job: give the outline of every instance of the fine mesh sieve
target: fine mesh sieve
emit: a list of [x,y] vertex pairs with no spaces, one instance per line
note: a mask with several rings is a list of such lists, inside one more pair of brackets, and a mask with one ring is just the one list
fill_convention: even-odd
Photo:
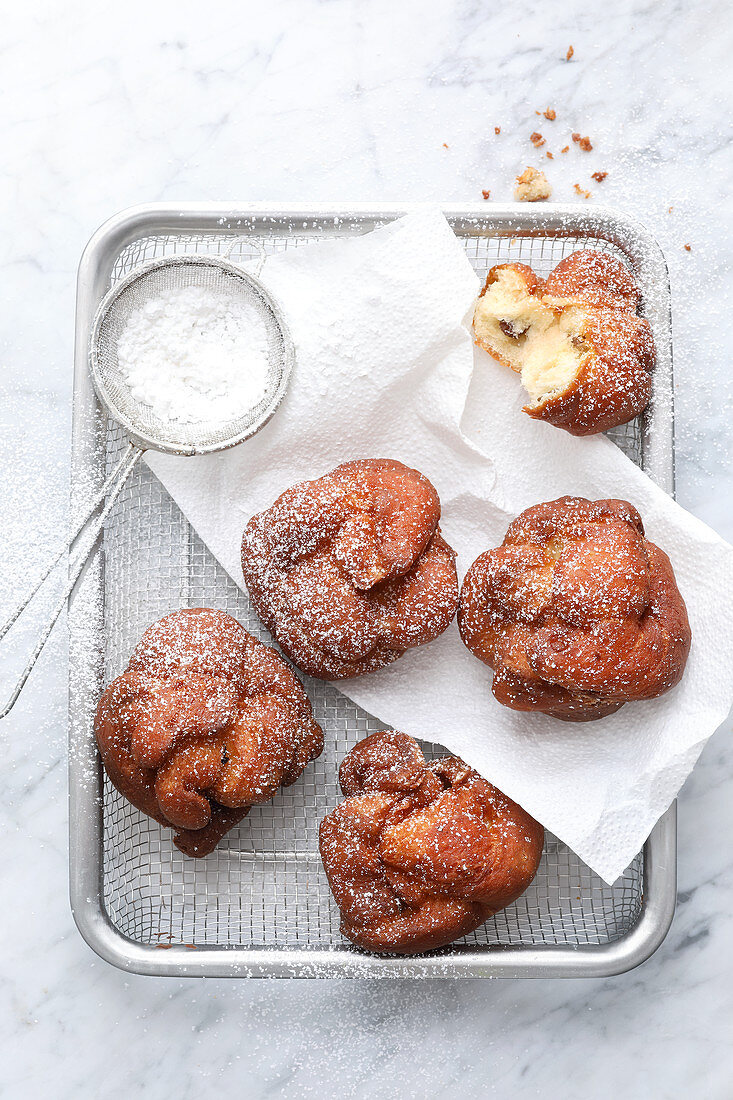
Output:
[[[251,437],[264,426],[276,410],[287,388],[294,358],[294,347],[280,309],[257,277],[219,257],[200,255],[180,255],[156,259],[135,269],[105,296],[93,320],[89,351],[89,365],[95,390],[103,407],[124,429],[131,442],[95,499],[89,503],[77,527],[0,629],[0,640],[13,625],[58,562],[83,534],[84,541],[71,562],[67,584],[49,617],[0,717],[5,717],[13,707],[74,586],[116,500],[132,470],[147,448],[178,455],[203,455],[232,447]],[[165,291],[194,287],[238,297],[253,309],[264,324],[267,346],[267,377],[265,394],[256,405],[233,406],[225,419],[196,420],[193,424],[157,416],[153,408],[135,397],[118,364],[118,343],[133,312]],[[104,500],[103,512],[87,528],[87,524]]]
[[[220,258],[200,255],[182,255],[155,260],[132,272],[109,292],[99,307],[93,326],[90,344],[90,367],[95,389],[102,403],[137,443],[163,452],[188,455],[210,453],[238,444],[258,431],[270,418],[284,395],[293,362],[293,345],[279,307],[256,277]],[[187,424],[158,417],[152,408],[136,399],[119,368],[117,348],[120,337],[131,314],[146,302],[166,292],[195,286],[216,293],[234,293],[257,312],[265,327],[268,355],[267,393],[254,407],[233,408],[226,421],[216,420]]]

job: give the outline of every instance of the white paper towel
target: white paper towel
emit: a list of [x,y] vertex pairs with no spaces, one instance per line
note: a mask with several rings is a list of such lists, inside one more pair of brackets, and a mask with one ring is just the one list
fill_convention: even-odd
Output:
[[627,705],[615,715],[589,724],[567,724],[543,715],[523,714],[501,707],[490,694],[491,672],[462,646],[455,623],[435,642],[411,651],[385,670],[337,684],[341,690],[387,725],[447,746],[516,800],[609,882],[614,881],[638,851],[659,816],[671,803],[709,736],[725,718],[733,700],[733,549],[673,502],[605,437],[576,438],[522,414],[523,394],[517,377],[474,348],[468,326],[479,281],[441,212],[426,209],[364,236],[318,243],[269,258],[261,275],[286,312],[298,354],[289,391],[273,420],[253,440],[222,454],[190,459],[150,454],[147,460],[209,548],[238,584],[243,585],[239,561],[240,538],[247,520],[294,482],[319,476],[354,457],[392,457],[421,470],[436,485],[442,502],[441,531],[458,553],[459,578],[481,552],[502,542],[509,521],[526,506],[566,494],[628,498],[640,511],[649,537],[669,553],[690,615],[694,644],[682,683],[658,700]]

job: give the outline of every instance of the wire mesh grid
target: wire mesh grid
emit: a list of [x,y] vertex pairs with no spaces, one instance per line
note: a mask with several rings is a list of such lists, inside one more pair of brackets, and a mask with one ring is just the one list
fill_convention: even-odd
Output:
[[[110,921],[121,934],[139,943],[293,948],[327,946],[353,950],[340,935],[338,916],[317,851],[319,821],[339,800],[337,768],[346,751],[380,724],[327,683],[303,678],[317,719],[325,730],[325,750],[294,785],[253,810],[206,859],[188,860],[173,845],[170,833],[132,807],[105,779],[103,798],[103,899]],[[122,672],[144,628],[164,614],[181,607],[210,606],[230,613],[258,638],[272,642],[247,601],[201,541],[163,487],[146,467],[135,470],[109,517],[104,533],[105,683]],[[643,859],[641,852],[613,887],[606,884],[557,839],[548,834],[539,872],[526,894],[457,945],[529,947],[610,943],[627,935],[640,917],[644,884]],[[112,285],[143,261],[184,251],[226,255],[244,265],[267,253],[298,247],[313,237],[284,234],[255,239],[222,234],[148,236],[132,242],[118,257],[111,275]],[[615,250],[612,244],[595,238],[462,237],[469,260],[481,277],[492,264],[510,259],[530,263],[541,275],[578,246]],[[643,427],[636,421],[612,433],[617,442],[638,465],[643,463]],[[122,430],[110,421],[107,433],[107,464],[115,462],[126,442]],[[440,755],[440,746],[425,746],[427,756]]]

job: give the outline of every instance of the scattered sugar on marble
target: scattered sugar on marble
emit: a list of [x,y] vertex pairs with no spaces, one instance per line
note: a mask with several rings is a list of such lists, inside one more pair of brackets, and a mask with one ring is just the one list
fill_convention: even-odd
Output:
[[256,406],[266,395],[268,375],[268,343],[264,321],[255,307],[230,290],[214,292],[203,287],[191,286],[168,290],[132,311],[119,338],[117,350],[119,367],[135,399],[148,406],[156,417],[184,424],[229,420]]

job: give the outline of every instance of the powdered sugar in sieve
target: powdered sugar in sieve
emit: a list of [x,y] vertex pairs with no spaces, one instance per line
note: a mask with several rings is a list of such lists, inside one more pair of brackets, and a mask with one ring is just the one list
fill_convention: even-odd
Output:
[[132,311],[119,337],[117,351],[119,368],[136,400],[148,406],[156,417],[191,424],[229,419],[231,410],[257,406],[267,393],[268,367],[267,331],[260,312],[255,305],[229,287],[218,290],[197,286],[181,286],[162,291]]

